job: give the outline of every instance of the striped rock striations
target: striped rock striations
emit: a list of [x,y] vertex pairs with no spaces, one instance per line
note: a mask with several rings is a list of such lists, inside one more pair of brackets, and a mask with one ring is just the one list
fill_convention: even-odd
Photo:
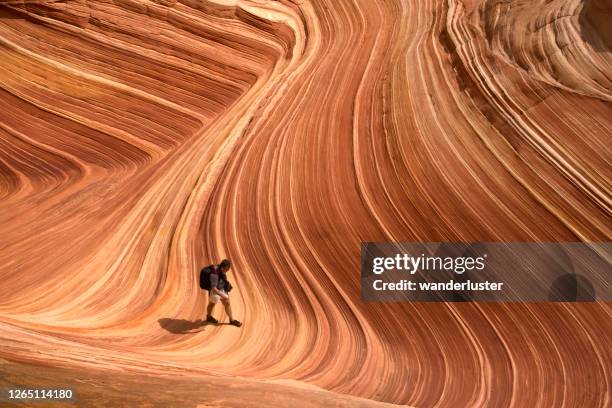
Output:
[[[610,241],[611,211],[612,59],[609,1],[445,0],[280,0],[0,0],[0,359],[17,363],[23,378],[37,379],[38,366],[64,367],[85,376],[111,375],[116,387],[141,388],[142,377],[156,376],[156,393],[166,383],[188,391],[187,378],[195,384],[236,384],[218,406],[293,404],[301,400],[324,406],[332,401],[361,407],[395,403],[422,406],[610,406],[612,321],[610,304],[476,304],[362,303],[359,297],[359,253],[361,241]],[[233,259],[234,309],[245,324],[242,329],[179,324],[203,318],[206,299],[195,279],[201,266],[225,257]],[[172,401],[206,404],[210,395],[185,393]],[[96,391],[83,387],[84,397]]]

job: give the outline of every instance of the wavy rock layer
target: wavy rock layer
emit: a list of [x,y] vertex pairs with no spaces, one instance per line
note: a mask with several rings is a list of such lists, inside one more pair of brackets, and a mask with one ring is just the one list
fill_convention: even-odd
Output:
[[[368,0],[346,1],[184,0],[44,1],[0,0],[0,357],[25,364],[75,367],[81,373],[100,369],[191,376],[208,385],[216,375],[265,380],[300,380],[334,392],[376,400],[425,406],[610,406],[612,310],[609,304],[365,304],[359,300],[359,242],[366,241],[610,241],[612,113],[610,3],[605,1],[481,0],[418,1]],[[200,266],[225,257],[234,262],[234,309],[246,323],[242,330],[188,324],[203,316],[206,298],[196,285]],[[270,403],[270,393],[251,394],[236,386],[236,398],[256,404]],[[300,397],[328,404],[318,391],[291,383]]]

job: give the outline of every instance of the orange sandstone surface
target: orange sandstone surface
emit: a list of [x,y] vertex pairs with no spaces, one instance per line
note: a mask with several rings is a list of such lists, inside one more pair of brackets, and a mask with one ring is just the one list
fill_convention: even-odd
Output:
[[[612,309],[609,304],[362,303],[359,296],[360,241],[610,241],[611,232],[612,60],[612,3],[608,0],[99,0],[0,0],[0,388],[16,384],[73,387],[80,403],[90,406],[138,405],[223,407],[258,406],[384,406],[388,403],[430,407],[606,407],[612,405]],[[207,299],[196,282],[200,267],[226,257],[233,261],[233,306],[244,327],[200,325]]]

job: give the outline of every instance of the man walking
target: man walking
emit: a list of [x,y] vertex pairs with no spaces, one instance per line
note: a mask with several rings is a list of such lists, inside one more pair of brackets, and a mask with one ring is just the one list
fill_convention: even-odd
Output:
[[205,267],[201,274],[208,274],[209,278],[209,302],[207,308],[206,322],[215,324],[219,321],[213,317],[212,314],[215,305],[221,301],[230,320],[229,324],[238,327],[239,327],[243,324],[239,321],[234,319],[228,294],[232,287],[227,278],[227,273],[231,266],[230,260],[225,259],[218,265],[212,265],[206,268]]

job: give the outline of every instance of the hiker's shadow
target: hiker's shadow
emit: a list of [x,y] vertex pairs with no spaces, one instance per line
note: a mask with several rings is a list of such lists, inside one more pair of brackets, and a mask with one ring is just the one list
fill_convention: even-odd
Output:
[[177,334],[181,334],[196,333],[202,331],[204,327],[211,325],[215,326],[219,325],[228,324],[226,323],[218,323],[218,324],[207,322],[201,319],[193,321],[182,319],[164,318],[160,318],[158,322],[162,328],[172,333]]

